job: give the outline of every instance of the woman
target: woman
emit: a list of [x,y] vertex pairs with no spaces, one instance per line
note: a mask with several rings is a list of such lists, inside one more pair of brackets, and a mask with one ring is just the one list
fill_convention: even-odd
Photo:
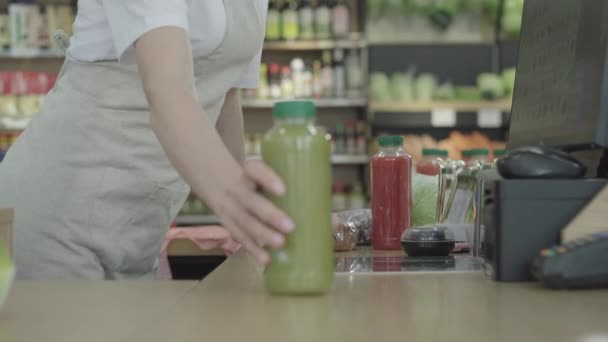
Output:
[[244,163],[243,121],[237,88],[256,86],[264,31],[266,0],[80,0],[73,36],[58,82],[46,99],[42,109],[9,152],[0,168],[0,207],[15,207],[14,244],[18,278],[25,279],[131,279],[153,276],[161,244],[169,226],[191,190],[207,202],[233,236],[263,264],[269,260],[266,249],[283,245],[285,234],[294,228],[289,218],[257,193],[258,188],[281,195],[285,190],[281,180],[262,163]]

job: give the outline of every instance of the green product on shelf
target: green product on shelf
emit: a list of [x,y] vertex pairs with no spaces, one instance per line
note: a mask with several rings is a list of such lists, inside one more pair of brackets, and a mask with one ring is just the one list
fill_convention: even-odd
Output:
[[504,88],[507,94],[507,95],[512,96],[514,91],[515,83],[516,72],[516,68],[510,68],[504,70],[501,77]]
[[414,81],[411,73],[394,73],[391,77],[391,89],[392,99],[400,101],[414,101],[414,92],[413,85]]
[[481,99],[481,93],[479,89],[474,87],[461,86],[457,86],[456,88],[455,86],[455,100],[464,101],[477,101]]
[[432,74],[428,73],[422,73],[416,78],[415,83],[415,87],[416,99],[419,101],[432,101],[437,87],[438,85],[438,81],[436,76]]
[[315,16],[314,20],[315,26],[315,35],[316,39],[330,39],[332,34],[331,19],[331,10],[327,0],[320,0],[315,10]]
[[286,2],[281,13],[281,28],[282,38],[285,40],[294,40],[298,39],[300,34],[299,29],[299,22],[297,6],[297,2],[295,0],[291,0]]
[[477,81],[477,85],[482,94],[482,98],[489,100],[494,100],[505,96],[505,89],[502,78],[499,75],[491,73],[483,73],[478,76]]
[[453,100],[455,97],[455,89],[452,83],[450,82],[446,82],[442,84],[435,90],[434,98],[440,100]]
[[371,96],[373,100],[381,102],[391,100],[391,96],[392,92],[391,88],[391,84],[387,76],[382,73],[376,72],[371,74],[370,80],[371,82]]
[[299,16],[300,34],[300,38],[306,40],[312,40],[315,38],[314,29],[314,12],[309,0],[301,0],[299,7]]
[[510,37],[516,37],[520,35],[523,13],[524,0],[505,0],[504,5],[504,9],[502,21],[502,27],[504,32]]
[[265,282],[267,290],[273,294],[321,294],[327,292],[333,284],[334,272],[333,240],[331,220],[331,181],[330,144],[325,130],[314,125],[316,111],[313,103],[308,101],[277,102],[273,111],[276,125],[265,135],[262,145],[262,159],[284,180],[286,187],[285,197],[268,196],[273,203],[286,212],[295,223],[295,231],[287,236],[285,247],[272,252],[271,262],[265,272]]
[[281,16],[279,8],[276,0],[270,0],[267,14],[266,23],[266,40],[279,40],[281,37]]

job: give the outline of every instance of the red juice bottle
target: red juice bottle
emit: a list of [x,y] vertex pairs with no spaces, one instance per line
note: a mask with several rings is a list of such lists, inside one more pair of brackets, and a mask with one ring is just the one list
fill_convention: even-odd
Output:
[[411,158],[403,149],[403,136],[384,136],[379,138],[380,151],[371,159],[372,197],[372,245],[374,249],[392,250],[401,248],[400,238],[405,229],[410,228],[412,219],[412,193],[411,188],[412,162]]

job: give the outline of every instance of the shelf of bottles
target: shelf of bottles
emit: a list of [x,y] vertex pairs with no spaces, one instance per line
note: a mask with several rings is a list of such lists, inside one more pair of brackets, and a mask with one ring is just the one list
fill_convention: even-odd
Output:
[[[366,42],[363,38],[364,34],[356,32],[357,28],[351,25],[354,11],[347,1],[307,0],[270,0],[268,9],[265,43],[265,52],[260,70],[260,79],[258,90],[245,91],[243,104],[245,108],[270,108],[274,102],[283,99],[313,99],[319,108],[365,108],[367,104],[365,85],[366,54],[363,50],[366,46]],[[286,62],[286,54],[277,54],[283,51],[291,51]]]

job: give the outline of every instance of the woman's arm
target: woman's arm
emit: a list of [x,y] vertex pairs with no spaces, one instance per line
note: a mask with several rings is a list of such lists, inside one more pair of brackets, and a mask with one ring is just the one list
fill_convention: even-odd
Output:
[[248,163],[243,167],[230,154],[219,135],[197,102],[193,74],[193,62],[189,38],[185,30],[175,27],[163,27],[147,32],[135,44],[136,58],[146,95],[150,106],[152,127],[167,155],[174,166],[198,196],[204,198],[236,240],[242,244],[262,263],[268,262],[269,257],[263,246],[280,247],[284,242],[284,234],[294,229],[293,224],[285,214],[255,191],[258,186],[265,190],[281,195],[285,194],[285,188],[279,177],[264,164],[257,162]]
[[244,126],[242,109],[240,101],[240,95],[238,89],[233,88],[226,94],[225,101],[216,124],[216,128],[222,140],[236,161],[243,165],[245,159]]

